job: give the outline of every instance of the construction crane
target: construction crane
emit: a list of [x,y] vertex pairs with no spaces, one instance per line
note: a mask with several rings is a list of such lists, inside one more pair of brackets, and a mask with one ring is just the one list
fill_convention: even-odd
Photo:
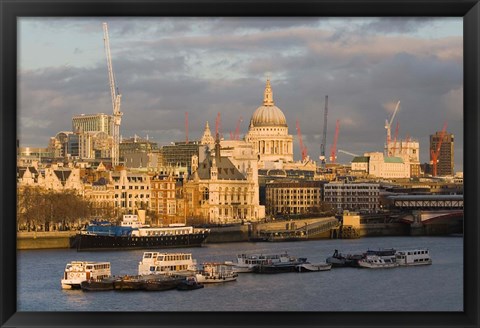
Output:
[[188,120],[188,112],[185,112],[185,125],[186,137],[186,141],[187,145],[189,141],[188,134],[189,127]]
[[[387,130],[386,147],[387,145],[386,150],[388,151],[388,148],[391,140],[391,125],[400,105],[400,101],[398,101],[396,105],[395,109],[389,122],[387,119],[385,122],[385,129]],[[387,151],[387,155],[388,153]]]
[[446,133],[447,126],[447,122],[445,122],[441,131],[439,135],[439,140],[436,146],[437,146],[435,150],[431,149],[431,156],[432,170],[432,174],[433,176],[437,176],[437,166],[439,159],[438,159],[440,154],[441,146],[443,142],[444,137]]
[[330,158],[330,162],[334,164],[336,161],[336,149],[338,138],[340,122],[341,121],[337,119],[336,124],[336,126],[334,138],[331,149]]
[[242,119],[241,115],[237,122],[235,131],[234,132],[230,132],[230,139],[233,140],[239,140],[239,131],[241,122],[243,122],[243,117]]
[[325,166],[326,161],[325,154],[326,143],[327,127],[328,105],[328,94],[325,98],[324,118],[323,133],[321,147],[320,154],[320,158],[319,156],[321,167],[324,168]]
[[296,124],[296,128],[299,141],[300,151],[301,149],[301,154],[302,162],[303,160],[304,162],[308,155],[307,154],[307,149],[303,142],[302,136],[298,119],[297,118]]
[[119,164],[119,154],[120,132],[121,119],[123,114],[120,110],[121,102],[121,94],[119,93],[118,86],[116,85],[112,63],[109,41],[108,28],[107,23],[103,23],[104,41],[105,51],[107,63],[109,80],[113,112],[113,127],[112,131],[113,139],[113,145],[111,153],[112,163],[113,168]]
[[358,157],[359,155],[343,150],[339,149],[338,151],[339,153],[343,153],[354,157]]

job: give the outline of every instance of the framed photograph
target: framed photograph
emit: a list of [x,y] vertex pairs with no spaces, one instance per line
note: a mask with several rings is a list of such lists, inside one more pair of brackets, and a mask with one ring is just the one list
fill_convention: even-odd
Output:
[[[1,231],[0,327],[72,326],[193,327],[310,326],[317,327],[423,326],[478,327],[479,321],[478,168],[480,6],[477,0],[362,1],[326,0],[288,1],[96,1],[1,1],[1,120]],[[151,278],[158,271],[185,273],[192,257],[203,267],[192,276],[198,291],[161,291],[167,282]],[[190,280],[181,275],[168,276],[170,289],[193,289]],[[78,285],[72,280],[76,265],[93,270]],[[143,276],[140,291],[128,291],[136,274]],[[169,258],[176,262],[167,268],[149,259]],[[240,261],[258,261],[267,255],[263,262],[241,268]],[[355,189],[344,189],[356,180]],[[69,191],[81,186],[81,194]],[[37,185],[49,192],[38,192]]]

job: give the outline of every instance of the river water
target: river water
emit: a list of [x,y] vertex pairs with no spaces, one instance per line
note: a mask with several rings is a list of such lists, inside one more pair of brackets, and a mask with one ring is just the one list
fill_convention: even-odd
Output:
[[66,263],[73,260],[110,261],[113,275],[136,274],[138,263],[141,259],[144,250],[87,252],[77,252],[69,249],[59,250],[34,250],[17,252],[17,311],[240,311],[459,311],[463,311],[463,237],[377,237],[351,240],[323,240],[296,242],[262,243],[240,243],[208,244],[199,248],[186,248],[166,251],[191,252],[198,262],[234,260],[238,253],[275,253],[287,251],[290,255],[307,258],[311,263],[322,262],[337,249],[343,253],[359,253],[368,249],[391,248],[399,249],[429,248],[433,265],[384,269],[333,268],[329,271],[305,273],[261,274],[240,274],[235,282],[207,285],[202,289],[186,292],[173,290],[160,292],[130,291],[83,292],[79,290],[61,290],[60,281]]

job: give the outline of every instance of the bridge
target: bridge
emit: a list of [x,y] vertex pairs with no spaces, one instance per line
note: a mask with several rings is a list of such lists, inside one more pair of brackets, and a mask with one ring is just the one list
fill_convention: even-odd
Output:
[[394,196],[389,196],[387,197],[393,209],[402,210],[463,210],[464,206],[463,201],[463,195],[396,195]]
[[419,211],[415,210],[408,212],[404,212],[404,214],[398,218],[398,222],[402,222],[410,225],[410,235],[440,235],[456,233],[463,233],[463,229],[464,211],[463,210],[447,210],[425,211]]

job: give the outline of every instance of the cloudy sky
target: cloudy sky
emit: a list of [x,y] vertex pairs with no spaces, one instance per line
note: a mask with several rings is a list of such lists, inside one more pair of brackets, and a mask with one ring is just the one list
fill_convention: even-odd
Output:
[[[104,48],[102,22],[108,23],[113,66],[122,99],[122,118],[121,134],[124,138],[136,135],[156,141],[161,145],[185,140],[185,111],[189,117],[189,140],[200,139],[206,120],[214,131],[217,113],[221,113],[220,131],[227,140],[241,116],[240,133],[245,134],[252,114],[262,103],[266,77],[270,77],[275,103],[286,115],[290,134],[294,135],[295,158],[300,159],[296,129],[297,118],[309,156],[318,160],[322,135],[325,94],[329,97],[329,109],[326,150],[328,155],[333,140],[336,120],[341,120],[337,148],[359,154],[369,151],[383,151],[386,135],[385,120],[390,118],[398,100],[401,104],[392,126],[392,137],[399,122],[399,138],[413,138],[420,142],[420,162],[428,162],[429,135],[441,130],[445,121],[448,125],[447,131],[455,135],[455,171],[463,171],[463,25],[462,18],[257,18],[185,18],[23,18],[19,20],[18,64],[19,82],[19,107],[17,112],[20,146],[46,147],[49,138],[58,132],[71,130],[71,116],[84,113],[111,113],[112,109]],[[347,163],[352,157],[339,152],[337,161]]]

